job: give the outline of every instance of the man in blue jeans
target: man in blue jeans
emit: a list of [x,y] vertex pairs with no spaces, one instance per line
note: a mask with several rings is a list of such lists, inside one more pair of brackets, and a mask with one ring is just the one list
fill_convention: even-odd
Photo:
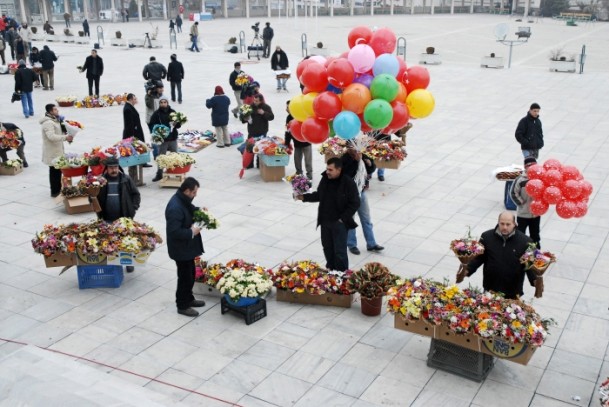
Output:
[[[360,193],[360,205],[357,212],[360,220],[368,251],[377,252],[384,250],[383,246],[378,245],[375,239],[369,206],[365,192],[367,188],[368,178],[369,174],[373,173],[375,169],[374,162],[367,157],[363,156],[360,152],[351,147],[347,151],[341,158],[343,165],[345,175],[352,178],[356,184]],[[349,251],[353,254],[358,255],[361,253],[357,246],[356,229],[349,229],[347,237],[347,244]]]
[[191,28],[190,33],[192,44],[190,51],[194,52],[196,49],[196,52],[200,52],[197,45],[199,32],[198,29],[198,22],[195,22]]
[[27,118],[34,115],[34,109],[32,99],[33,85],[36,80],[36,75],[31,69],[27,68],[24,60],[19,60],[18,68],[15,74],[15,91],[21,94],[21,100],[24,117]]

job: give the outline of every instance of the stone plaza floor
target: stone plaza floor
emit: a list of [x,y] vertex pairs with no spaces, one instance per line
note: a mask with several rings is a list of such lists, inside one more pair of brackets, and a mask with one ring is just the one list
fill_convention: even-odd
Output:
[[[533,302],[540,315],[557,319],[558,325],[526,367],[499,359],[485,382],[478,383],[425,366],[430,339],[393,329],[393,316],[364,317],[358,300],[348,309],[276,302],[272,293],[267,300],[268,316],[249,326],[233,314],[221,315],[218,299],[206,297],[202,315],[193,319],[176,314],[174,299],[176,272],[163,244],[145,265],[126,275],[121,288],[79,290],[74,268],[59,276],[59,269],[45,268],[42,257],[33,252],[30,241],[43,224],[91,220],[94,214],[67,215],[62,204],[49,197],[47,168],[41,163],[40,125],[45,105],[64,95],[86,96],[86,78],[75,69],[88,56],[91,46],[46,42],[57,55],[54,91],[34,90],[35,118],[24,119],[19,103],[8,103],[14,85],[12,75],[0,75],[1,121],[15,123],[24,130],[29,167],[17,176],[0,178],[0,405],[59,406],[71,405],[314,406],[598,406],[598,386],[609,374],[609,91],[609,23],[583,23],[573,28],[551,18],[520,22],[505,16],[479,15],[406,16],[269,19],[276,32],[273,46],[282,45],[294,70],[301,57],[301,34],[306,32],[310,46],[320,40],[334,55],[346,51],[348,30],[359,25],[389,27],[407,39],[407,65],[415,65],[427,46],[434,46],[443,64],[429,67],[436,110],[427,119],[417,120],[408,135],[408,157],[399,170],[387,170],[385,183],[373,178],[368,194],[377,242],[387,248],[381,253],[369,253],[358,229],[360,256],[349,255],[352,269],[377,260],[399,275],[454,279],[459,263],[448,247],[451,240],[465,234],[468,225],[476,236],[493,227],[503,207],[503,183],[492,179],[491,170],[523,160],[513,133],[532,101],[540,104],[545,137],[541,160],[553,158],[578,167],[594,187],[588,214],[582,219],[561,220],[552,208],[542,219],[542,246],[559,257],[545,278],[545,295]],[[263,183],[256,169],[247,171],[243,179],[237,178],[242,159],[234,148],[218,149],[212,146],[195,154],[197,162],[191,174],[202,183],[195,204],[208,207],[223,223],[218,230],[204,232],[205,258],[214,263],[240,257],[272,268],[286,259],[324,261],[315,217],[318,205],[293,202],[287,183]],[[184,104],[171,106],[189,115],[188,129],[213,130],[205,101],[219,84],[232,97],[227,79],[236,60],[262,84],[262,92],[276,114],[269,134],[283,136],[286,100],[300,91],[294,77],[288,81],[289,93],[277,94],[269,60],[248,60],[246,54],[223,53],[223,43],[243,30],[251,43],[251,25],[262,18],[201,21],[202,53],[186,52],[189,22],[178,36],[179,50],[170,49],[166,22],[159,22],[161,49],[111,47],[109,39],[117,29],[127,38],[141,38],[153,29],[149,23],[103,24],[107,39],[99,52],[105,64],[100,93],[135,92],[141,101],[137,108],[144,117],[142,69],[152,54],[165,65],[174,51],[185,65]],[[87,126],[65,151],[82,153],[97,145],[110,145],[122,137],[122,107],[98,109],[60,108],[60,113]],[[154,226],[164,235],[164,206],[175,191],[151,182],[155,169],[144,169],[147,185],[141,188],[142,204],[135,218]],[[528,43],[514,47],[511,69],[481,69],[480,58],[492,52],[507,59],[509,48],[494,41],[493,28],[500,23],[509,23],[509,39],[519,26],[531,26],[532,35]],[[549,52],[562,47],[567,55],[577,55],[585,43],[587,56],[584,74],[549,72]],[[322,156],[314,153],[315,186],[324,167]],[[245,132],[245,126],[232,117],[228,130]],[[481,271],[463,284],[482,285]],[[532,300],[533,289],[525,285],[525,300]],[[180,389],[156,382],[150,378],[177,385]],[[74,355],[102,363],[84,362]],[[95,38],[97,23],[90,24]]]

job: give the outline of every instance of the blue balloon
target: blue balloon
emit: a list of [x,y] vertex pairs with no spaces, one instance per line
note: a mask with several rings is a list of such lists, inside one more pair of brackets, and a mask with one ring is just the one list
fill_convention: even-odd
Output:
[[334,85],[328,84],[326,90],[332,92],[336,94],[340,94],[342,93],[342,89],[332,86]]
[[370,88],[371,83],[374,78],[372,75],[367,74],[363,74],[355,78],[353,82],[362,84],[368,88]]
[[355,138],[360,131],[361,127],[361,122],[358,116],[354,113],[350,111],[342,111],[335,117],[332,123],[333,128],[337,136],[343,139],[348,140]]
[[396,57],[392,54],[385,53],[379,56],[376,59],[373,66],[373,73],[375,77],[381,74],[388,74],[394,77],[398,74],[400,67]]

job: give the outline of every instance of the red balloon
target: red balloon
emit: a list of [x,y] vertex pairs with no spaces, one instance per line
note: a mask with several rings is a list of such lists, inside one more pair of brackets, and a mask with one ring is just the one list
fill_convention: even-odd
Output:
[[528,181],[525,188],[528,195],[534,199],[538,199],[541,198],[546,187],[542,180],[538,179],[533,179]]
[[320,93],[316,96],[313,102],[313,110],[317,118],[324,120],[332,120],[337,114],[341,112],[342,108],[342,103],[339,97],[335,93],[328,91]]
[[353,67],[350,62],[346,59],[336,59],[328,65],[327,72],[328,82],[333,86],[341,89],[347,86],[352,83],[355,77],[355,72]]
[[302,135],[306,141],[314,144],[321,143],[326,140],[329,134],[329,127],[327,121],[322,120],[317,118],[309,117],[302,124]]
[[314,92],[321,92],[327,89],[328,83],[328,77],[326,68],[322,65],[318,63],[313,63],[306,66],[302,73],[300,77],[300,81],[307,87],[309,91]]
[[543,176],[545,172],[544,168],[540,165],[536,164],[531,166],[525,171],[527,171],[527,175],[530,180],[537,179],[543,179]]
[[349,51],[346,51],[342,53],[339,56],[339,58],[342,58],[347,59],[348,57]]
[[399,65],[399,70],[397,75],[396,76],[396,80],[400,83],[405,83],[405,82],[407,78],[406,71],[407,73],[407,66],[405,61],[401,58],[397,58]]
[[430,82],[430,77],[429,72],[426,67],[418,66],[412,66],[407,69],[406,74],[406,80],[405,84],[408,92],[409,93],[416,89],[426,89]]
[[559,160],[553,159],[549,159],[544,162],[543,166],[545,170],[555,169],[556,170],[560,170],[562,169],[562,165]]
[[577,180],[577,179],[580,175],[579,171],[576,167],[572,166],[563,166],[562,169],[563,180]]
[[568,219],[574,217],[576,212],[576,205],[574,202],[567,200],[563,200],[556,204],[556,212],[561,218]]
[[306,142],[306,140],[303,136],[301,130],[302,126],[302,122],[300,122],[295,119],[294,119],[289,122],[289,130],[293,137],[297,140],[302,142]]
[[[387,127],[393,129],[400,129],[406,126],[409,120],[409,114],[407,106],[403,103],[398,101],[391,102],[393,113],[393,118]],[[390,134],[394,132],[392,132],[385,134]]]
[[576,218],[580,218],[586,215],[588,210],[588,207],[587,202],[581,201],[575,203],[575,210],[574,215]]
[[587,198],[590,196],[593,191],[593,187],[591,183],[587,181],[583,180],[582,180],[580,181],[579,181],[582,188],[581,193],[581,197],[583,198]]
[[311,92],[312,91],[305,86],[302,90],[302,94],[305,95]]
[[387,53],[392,54],[395,49],[397,40],[395,35],[391,29],[387,28],[380,28],[373,32],[372,36],[368,44],[374,51],[376,56]]
[[330,56],[326,57],[326,62],[324,64],[325,67],[328,68],[329,64],[333,61],[339,58],[334,56],[333,56]]
[[[564,182],[561,189],[564,197],[572,200],[576,199],[581,195],[582,189],[581,181],[577,181],[573,179],[569,179]],[[564,171],[563,174],[564,177]]]
[[367,27],[363,26],[359,26],[352,29],[348,35],[348,42],[349,48],[353,48],[355,45],[362,44],[368,44],[373,34],[371,30]]
[[302,82],[301,77],[302,74],[304,70],[308,65],[312,64],[316,64],[320,65],[317,61],[310,59],[305,59],[300,62],[297,66],[296,75],[298,79]]
[[544,173],[543,178],[542,178],[545,184],[549,186],[560,186],[562,183],[562,174],[559,170],[555,169],[549,169]]
[[366,133],[374,131],[365,121],[363,115],[363,113],[359,114],[358,114],[361,124],[361,131],[364,133]]
[[549,204],[556,204],[562,200],[562,194],[560,189],[556,186],[549,186],[544,190],[543,195],[543,200]]
[[548,210],[549,209],[549,205],[545,202],[541,200],[533,200],[530,205],[530,209],[532,214],[536,216],[540,216],[545,214]]

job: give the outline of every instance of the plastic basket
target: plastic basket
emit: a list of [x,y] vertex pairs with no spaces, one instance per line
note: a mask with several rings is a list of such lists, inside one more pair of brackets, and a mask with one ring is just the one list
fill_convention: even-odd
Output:
[[255,304],[244,307],[235,306],[230,304],[225,297],[222,297],[221,302],[221,314],[224,314],[229,311],[233,311],[238,313],[242,315],[245,320],[247,326],[267,316],[266,303],[265,299],[261,299]]
[[145,153],[127,157],[120,157],[119,160],[119,165],[122,167],[126,167],[145,164],[149,162],[150,160],[150,152]]
[[262,160],[266,166],[271,167],[283,166],[287,166],[289,162],[289,155],[269,155],[259,154],[259,156]]
[[80,289],[105,287],[114,288],[120,287],[123,280],[123,270],[122,266],[112,265],[96,265],[94,266],[77,266],[78,281]]
[[489,355],[468,349],[446,341],[432,339],[428,355],[427,366],[439,369],[456,374],[465,378],[479,382],[483,381],[490,372],[494,365],[494,357]]

